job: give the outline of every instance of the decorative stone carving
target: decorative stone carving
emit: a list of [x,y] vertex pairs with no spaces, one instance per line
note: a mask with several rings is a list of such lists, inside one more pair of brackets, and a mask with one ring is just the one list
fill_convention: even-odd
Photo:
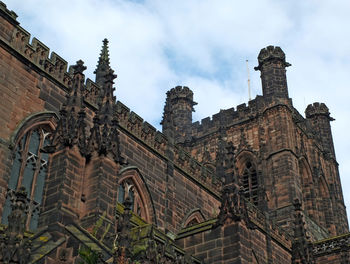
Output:
[[72,89],[67,98],[66,102],[63,105],[59,113],[60,117],[57,127],[53,134],[52,139],[52,144],[44,149],[47,152],[54,152],[62,148],[67,147],[71,147],[77,144],[79,147],[79,149],[84,156],[88,155],[86,147],[86,126],[87,126],[85,121],[86,115],[83,102],[84,84],[84,77],[83,72],[86,68],[83,61],[79,60],[76,65],[72,66],[73,72],[73,80]]
[[27,198],[27,193],[24,187],[21,187],[18,191],[9,193],[11,202],[11,206],[12,210],[8,218],[8,225],[5,230],[0,233],[0,263],[14,263],[25,264],[29,263],[29,260],[31,252],[31,242],[29,238],[25,236],[25,224],[27,219],[27,215],[29,206],[29,201]]

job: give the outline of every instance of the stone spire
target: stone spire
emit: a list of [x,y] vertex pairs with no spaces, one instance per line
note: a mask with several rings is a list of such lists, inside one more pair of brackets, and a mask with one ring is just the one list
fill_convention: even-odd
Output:
[[96,70],[95,69],[94,74],[96,74],[96,77],[95,82],[102,87],[103,86],[104,86],[106,80],[106,76],[109,72],[111,70],[110,63],[108,45],[108,41],[106,38],[103,40],[103,44],[98,62]]

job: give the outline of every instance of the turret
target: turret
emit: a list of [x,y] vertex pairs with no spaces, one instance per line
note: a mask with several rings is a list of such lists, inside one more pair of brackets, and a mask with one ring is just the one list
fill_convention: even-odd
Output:
[[184,143],[185,141],[190,139],[191,134],[192,116],[192,112],[194,112],[193,106],[197,104],[197,103],[193,101],[193,92],[187,87],[178,86],[174,88],[167,92],[167,97],[164,109],[162,124],[162,130],[164,134],[170,138],[173,138],[175,143]]
[[334,120],[330,115],[328,107],[323,103],[319,103],[318,102],[308,105],[305,111],[306,118],[310,121],[311,126],[317,138],[321,144],[325,152],[331,154],[334,158],[335,156],[334,146],[333,142],[331,129],[330,122]]
[[253,69],[261,71],[261,77],[263,93],[263,97],[288,98],[288,92],[286,76],[286,67],[291,66],[291,64],[285,61],[285,54],[280,47],[268,46],[260,51],[258,58],[259,65]]

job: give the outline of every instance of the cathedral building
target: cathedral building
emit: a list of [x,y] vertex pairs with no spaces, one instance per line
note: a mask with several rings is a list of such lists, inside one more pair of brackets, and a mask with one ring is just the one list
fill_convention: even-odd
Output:
[[295,109],[287,89],[286,67],[291,66],[281,48],[272,46],[261,49],[255,69],[261,73],[262,94],[246,103],[219,112],[198,122],[192,122],[192,113],[196,104],[193,93],[188,87],[176,86],[166,93],[161,132],[117,99],[114,83],[117,76],[110,65],[107,39],[103,40],[102,47],[95,72],[95,81],[84,78],[85,65],[81,59],[69,68],[66,61],[37,39],[30,40],[30,34],[19,25],[16,14],[0,1],[0,89],[2,101],[0,107],[0,263],[72,264],[77,263],[251,263],[260,264],[321,263],[350,263],[350,236],[330,123],[333,119],[325,103],[314,103],[307,106],[304,116]]

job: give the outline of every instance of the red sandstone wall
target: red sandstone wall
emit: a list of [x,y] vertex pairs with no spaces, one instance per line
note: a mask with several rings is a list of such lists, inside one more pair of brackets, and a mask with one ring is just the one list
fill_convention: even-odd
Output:
[[121,145],[121,149],[122,153],[128,161],[130,166],[136,166],[140,171],[142,176],[145,180],[153,201],[156,212],[157,221],[159,226],[167,229],[175,233],[179,231],[187,213],[194,209],[199,208],[205,219],[209,219],[213,217],[218,213],[219,201],[216,195],[211,194],[202,187],[196,183],[176,166],[174,166],[173,173],[167,173],[168,160],[146,147],[140,142],[133,139],[126,133],[120,133]]
[[245,222],[233,222],[233,223],[205,231],[200,231],[200,229],[204,227],[198,227],[198,233],[178,240],[179,245],[189,252],[207,263],[267,263],[270,258],[271,263],[280,264],[287,264],[291,263],[290,251],[285,248],[289,247],[288,242],[283,246],[267,236],[258,229],[248,229],[244,223]]

